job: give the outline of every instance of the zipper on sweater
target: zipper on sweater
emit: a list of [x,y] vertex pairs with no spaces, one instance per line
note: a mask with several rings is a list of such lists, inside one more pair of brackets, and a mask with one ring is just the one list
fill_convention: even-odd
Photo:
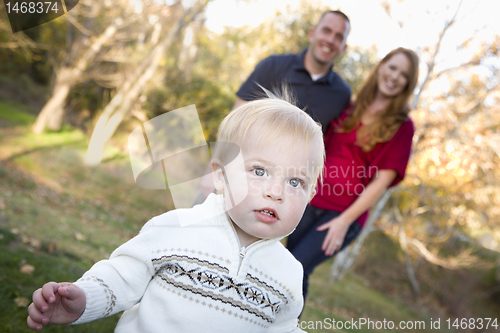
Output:
[[[247,251],[247,247],[242,246],[244,247],[240,247],[239,254],[239,262],[237,271],[237,275],[239,275],[241,267]],[[248,245],[251,246],[252,244]]]
[[239,255],[241,258],[240,262],[241,261],[242,261],[246,253],[246,249],[245,247],[241,247],[240,250]]
[[[239,256],[240,257],[237,273],[239,275],[241,267],[249,248],[253,247],[256,245],[265,241],[261,239],[251,244],[246,247],[243,246],[242,248],[240,245]],[[239,246],[239,242],[238,240],[238,244]]]
[[248,252],[248,249],[259,243],[266,241],[264,240],[259,240],[245,247],[241,245],[239,239],[232,221],[231,221],[229,217],[228,217],[234,236],[236,239],[237,245],[239,249],[239,261],[237,271],[237,275],[239,275],[242,264],[247,252]]

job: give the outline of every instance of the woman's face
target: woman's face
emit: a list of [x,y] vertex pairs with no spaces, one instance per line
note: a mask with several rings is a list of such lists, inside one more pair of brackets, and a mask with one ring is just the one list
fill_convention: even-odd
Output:
[[410,61],[404,53],[397,53],[390,58],[384,63],[381,64],[377,72],[378,76],[377,82],[378,84],[378,92],[385,97],[395,97],[404,91],[409,81],[410,69]]

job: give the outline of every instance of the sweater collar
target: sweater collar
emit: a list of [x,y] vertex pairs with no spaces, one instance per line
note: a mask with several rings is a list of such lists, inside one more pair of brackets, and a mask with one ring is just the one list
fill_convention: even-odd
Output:
[[[225,208],[224,198],[222,194],[218,194],[218,195],[211,193],[207,198],[203,205],[207,204],[206,206],[214,208],[213,216],[216,216],[218,222],[225,226],[229,226],[236,237],[237,237],[236,233],[234,229],[233,223],[229,217]],[[279,241],[288,235],[286,236],[264,240],[266,242],[271,242]]]

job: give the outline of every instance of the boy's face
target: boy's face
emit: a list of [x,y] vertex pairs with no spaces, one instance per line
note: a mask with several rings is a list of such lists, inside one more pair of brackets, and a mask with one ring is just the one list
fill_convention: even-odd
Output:
[[[218,191],[223,190],[226,203],[226,207],[232,207],[227,212],[233,222],[242,246],[246,246],[259,239],[267,239],[287,236],[295,229],[301,218],[307,204],[315,193],[316,180],[312,179],[320,147],[312,143],[308,146],[297,139],[295,145],[290,144],[291,138],[286,136],[279,142],[257,145],[260,131],[254,128],[250,129],[240,146],[245,168],[224,168],[226,178],[220,168],[215,165],[214,182]],[[242,201],[233,207],[229,192],[234,197],[245,197]]]

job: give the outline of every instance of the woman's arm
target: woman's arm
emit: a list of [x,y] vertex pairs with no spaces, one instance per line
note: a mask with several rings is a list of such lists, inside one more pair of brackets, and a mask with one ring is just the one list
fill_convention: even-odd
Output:
[[388,169],[390,170],[381,170],[378,172],[378,176],[371,181],[360,196],[343,212],[337,217],[322,225],[317,228],[318,231],[328,230],[322,245],[322,250],[325,251],[325,255],[330,256],[340,249],[349,226],[364,212],[372,206],[383,194],[394,180],[397,174],[395,170]]

